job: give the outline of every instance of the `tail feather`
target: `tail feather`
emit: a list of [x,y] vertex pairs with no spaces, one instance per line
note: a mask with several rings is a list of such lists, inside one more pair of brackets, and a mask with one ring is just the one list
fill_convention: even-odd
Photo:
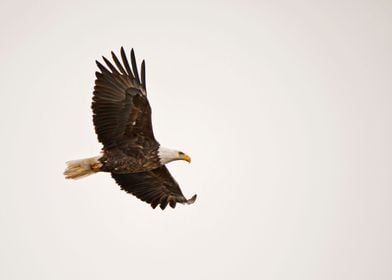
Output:
[[69,161],[66,163],[67,167],[64,173],[66,179],[79,179],[90,175],[100,171],[102,164],[99,160],[100,156],[95,156],[97,157],[93,157],[84,159]]

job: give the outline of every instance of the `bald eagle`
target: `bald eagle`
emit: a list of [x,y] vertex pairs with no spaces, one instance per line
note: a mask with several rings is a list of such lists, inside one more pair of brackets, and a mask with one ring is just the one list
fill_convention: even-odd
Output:
[[151,118],[151,108],[147,97],[145,71],[145,61],[141,62],[141,71],[139,77],[134,51],[130,51],[130,63],[122,46],[120,51],[122,63],[115,54],[111,52],[114,64],[104,57],[105,66],[96,60],[96,63],[100,71],[95,73],[96,77],[92,103],[93,121],[98,140],[103,144],[103,149],[99,156],[67,162],[67,167],[64,174],[67,179],[78,179],[99,172],[109,172],[120,187],[127,192],[148,203],[154,208],[159,205],[162,210],[169,204],[173,209],[177,203],[192,204],[196,199],[196,195],[189,199],[185,198],[178,184],[171,175],[165,165],[171,161],[180,160],[191,161],[189,156],[180,151],[162,147],[154,137]]

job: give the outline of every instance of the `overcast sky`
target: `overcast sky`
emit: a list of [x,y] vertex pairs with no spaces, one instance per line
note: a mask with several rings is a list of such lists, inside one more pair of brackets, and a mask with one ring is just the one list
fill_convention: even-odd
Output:
[[[392,1],[105,1],[7,1],[0,2],[0,87],[1,101],[0,274],[1,279],[273,279],[279,280],[348,279],[392,279],[392,77]],[[112,50],[118,53],[121,46],[135,49],[137,60],[146,59],[148,94],[153,111],[153,123],[156,136],[163,146],[182,150],[192,157],[193,163],[180,162],[170,163],[169,168],[187,197],[198,194],[196,204],[160,211],[120,190],[109,174],[102,173],[77,181],[66,181],[62,175],[66,161],[97,155],[101,148],[94,132],[90,107],[96,67],[94,61]]]

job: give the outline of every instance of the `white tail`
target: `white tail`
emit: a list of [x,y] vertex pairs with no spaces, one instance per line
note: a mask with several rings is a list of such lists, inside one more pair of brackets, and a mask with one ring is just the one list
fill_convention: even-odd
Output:
[[90,175],[100,171],[102,164],[99,160],[100,156],[95,156],[97,157],[93,157],[84,159],[70,161],[66,163],[67,167],[65,171],[64,172],[65,177],[68,179],[79,179]]

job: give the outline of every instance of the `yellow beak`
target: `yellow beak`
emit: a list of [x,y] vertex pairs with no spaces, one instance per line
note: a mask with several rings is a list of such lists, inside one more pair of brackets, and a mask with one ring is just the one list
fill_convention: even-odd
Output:
[[191,163],[191,159],[188,155],[184,154],[182,157],[182,160],[184,160],[188,162],[189,163]]

